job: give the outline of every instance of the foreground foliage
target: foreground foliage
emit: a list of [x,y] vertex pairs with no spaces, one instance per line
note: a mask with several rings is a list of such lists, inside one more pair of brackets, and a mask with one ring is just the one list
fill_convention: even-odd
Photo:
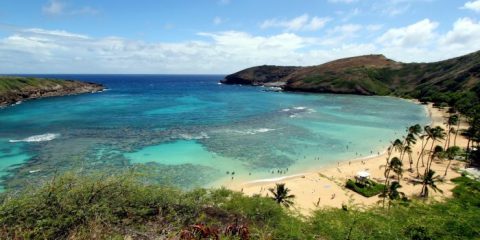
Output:
[[193,237],[199,240],[203,235],[212,238],[216,235],[224,239],[405,239],[472,239],[480,237],[480,204],[480,184],[464,177],[455,180],[457,186],[454,191],[454,198],[445,202],[426,204],[420,201],[414,201],[408,205],[394,205],[387,211],[380,207],[362,211],[355,210],[355,206],[350,206],[346,209],[319,209],[308,218],[297,216],[268,197],[246,197],[240,193],[222,189],[211,190],[199,189],[186,192],[163,186],[143,184],[146,180],[132,173],[120,176],[88,176],[66,175],[53,180],[40,189],[33,189],[20,193],[10,193],[4,196],[0,208],[0,239],[122,239],[126,236],[141,239]]

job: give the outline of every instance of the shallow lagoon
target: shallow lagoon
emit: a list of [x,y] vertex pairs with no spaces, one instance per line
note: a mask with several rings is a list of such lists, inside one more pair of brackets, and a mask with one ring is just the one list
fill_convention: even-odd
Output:
[[[50,178],[54,172],[74,171],[81,172],[101,171],[111,173],[133,167],[149,169],[154,180],[183,187],[207,186],[223,178],[231,178],[231,171],[248,179],[279,177],[275,172],[272,177],[271,171],[290,169],[285,174],[294,174],[319,166],[331,164],[341,160],[364,157],[384,151],[390,140],[404,133],[405,127],[416,123],[425,124],[429,122],[424,107],[404,100],[388,97],[373,97],[342,95],[264,92],[262,87],[218,85],[223,76],[164,75],[56,75],[51,77],[65,78],[104,83],[110,90],[101,93],[36,100],[0,110],[0,173],[5,187],[11,188],[34,184]],[[29,137],[54,133],[56,138],[49,141],[27,141],[12,142],[8,140],[25,140]]]

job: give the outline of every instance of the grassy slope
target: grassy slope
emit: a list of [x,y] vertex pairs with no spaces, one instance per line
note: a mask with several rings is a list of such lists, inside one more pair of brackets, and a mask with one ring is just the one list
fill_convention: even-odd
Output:
[[71,83],[62,80],[46,79],[38,78],[16,77],[12,77],[0,76],[0,93],[3,93],[15,91],[22,91],[22,89],[34,87],[41,88],[49,88],[59,85],[63,86]]
[[395,205],[388,211],[378,207],[367,211],[357,211],[351,205],[348,211],[340,209],[323,209],[316,211],[310,218],[296,217],[270,199],[263,197],[247,197],[239,193],[223,189],[211,190],[199,189],[187,192],[155,185],[144,185],[139,177],[130,174],[117,177],[81,176],[67,175],[56,179],[42,188],[4,197],[0,210],[0,238],[4,239],[16,237],[31,239],[51,239],[71,237],[77,239],[122,239],[127,235],[140,239],[151,239],[157,237],[171,238],[179,235],[182,229],[188,229],[191,224],[202,223],[210,227],[217,227],[221,233],[225,227],[236,222],[247,225],[252,239],[345,239],[350,232],[350,239],[472,239],[480,237],[480,201],[480,183],[464,178],[458,179],[454,198],[442,203],[425,204],[415,201],[408,206]]
[[78,81],[63,80],[39,78],[27,77],[4,76],[0,76],[0,105],[5,105],[13,103],[17,101],[34,98],[53,96],[61,96],[71,94],[92,92],[101,90],[103,88],[101,85],[92,83],[86,83]]

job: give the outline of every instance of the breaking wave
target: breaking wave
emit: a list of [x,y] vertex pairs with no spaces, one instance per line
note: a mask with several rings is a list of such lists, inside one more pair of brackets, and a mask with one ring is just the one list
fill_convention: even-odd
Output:
[[180,138],[187,140],[193,140],[208,139],[209,137],[209,135],[207,133],[203,132],[200,133],[196,135],[190,134],[179,134]]
[[60,136],[60,134],[49,133],[45,133],[47,134],[36,135],[28,137],[23,139],[17,140],[10,140],[8,141],[12,143],[19,142],[41,142],[54,140],[56,138]]

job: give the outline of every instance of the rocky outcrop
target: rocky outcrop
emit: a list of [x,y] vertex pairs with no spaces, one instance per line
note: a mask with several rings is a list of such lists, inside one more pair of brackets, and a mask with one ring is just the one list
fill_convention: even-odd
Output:
[[0,77],[0,107],[16,103],[20,101],[49,97],[71,95],[87,93],[92,93],[104,90],[104,86],[100,84],[94,83],[66,80],[47,79],[39,78],[13,77]]
[[465,90],[469,91],[479,86],[480,72],[480,51],[463,56],[434,63],[402,63],[391,60],[382,55],[369,55],[340,59],[316,66],[300,67],[263,66],[249,68],[227,76],[221,82],[227,84],[236,84],[267,85],[273,82],[287,91],[351,94],[368,95],[386,95],[390,94],[404,96],[413,96],[422,95],[422,91],[438,91]]
[[286,67],[263,65],[265,66],[252,67],[227,76],[220,82],[227,84],[234,84],[257,85],[262,85],[270,83],[273,86],[277,85],[282,85],[286,82],[283,79],[294,72],[300,68],[298,67]]

